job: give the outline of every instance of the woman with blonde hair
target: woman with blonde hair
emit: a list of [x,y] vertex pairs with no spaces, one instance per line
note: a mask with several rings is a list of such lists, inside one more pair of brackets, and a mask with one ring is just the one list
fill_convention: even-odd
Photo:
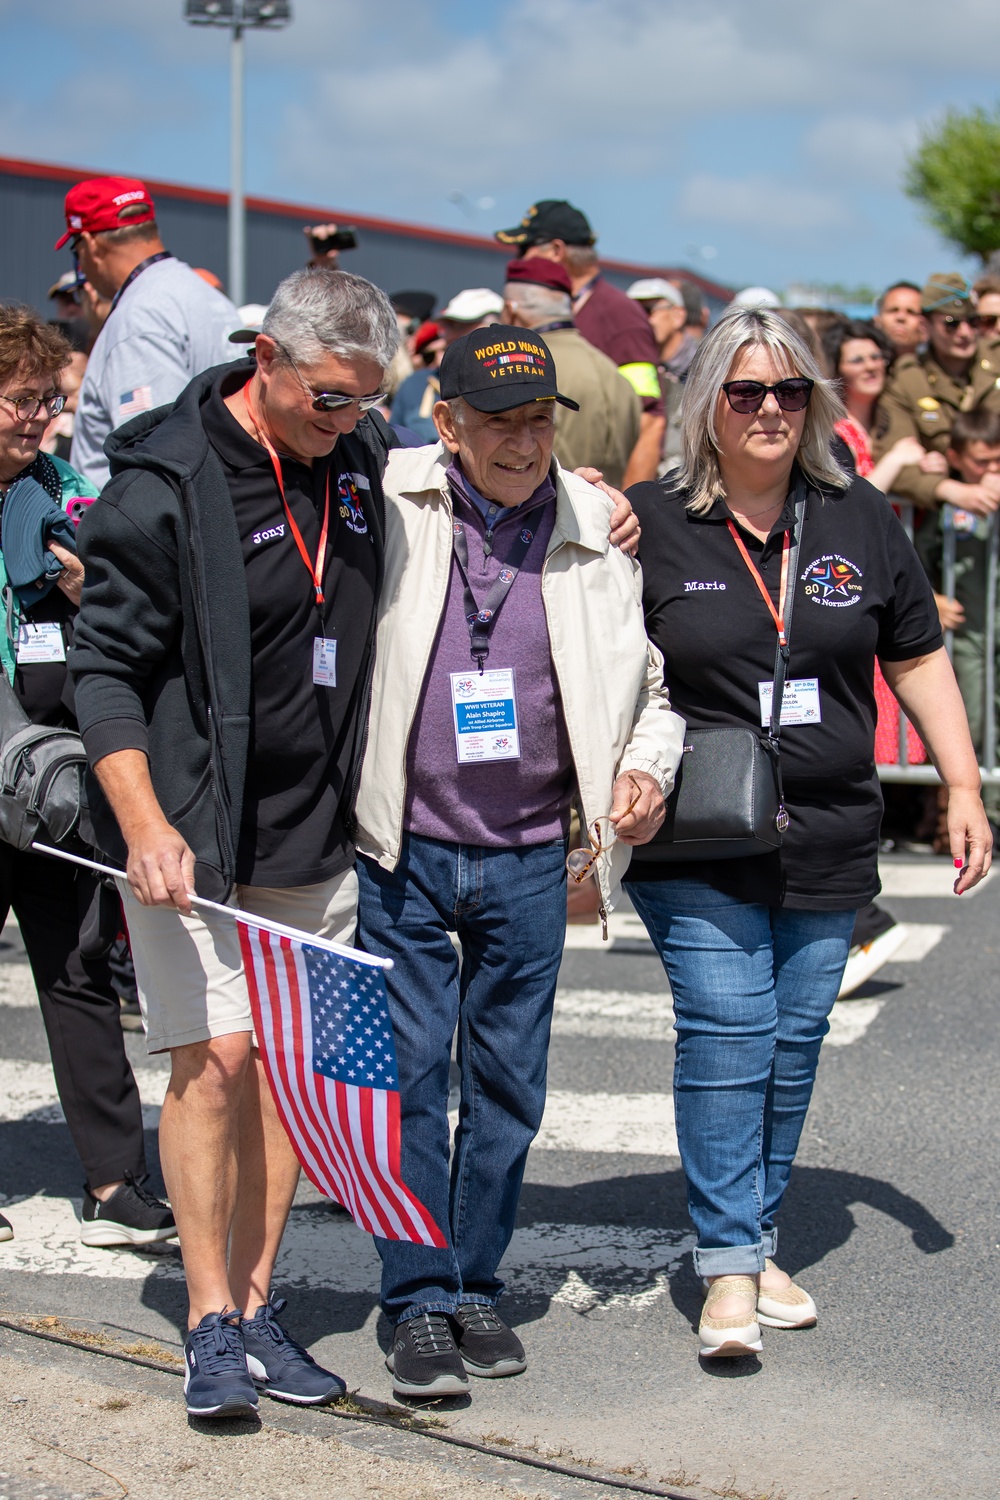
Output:
[[[725,315],[703,341],[687,379],[680,469],[628,492],[641,524],[647,633],[663,654],[671,703],[689,724],[678,795],[660,836],[632,856],[628,892],[667,968],[676,1012],[675,1110],[678,1140],[698,1242],[693,1259],[708,1291],[699,1331],[702,1356],[735,1356],[762,1349],[760,1327],[798,1328],[817,1321],[813,1299],[775,1265],[778,1214],[810,1100],[821,1046],[846,961],[856,911],[875,897],[881,800],[874,759],[876,658],[950,790],[949,833],[960,895],[989,868],[991,836],[979,796],[979,775],[960,696],[942,641],[933,595],[912,547],[883,494],[840,468],[830,451],[833,431],[845,408],[801,338],[771,310],[739,309]],[[678,841],[686,778],[697,761],[699,730],[752,729],[780,772],[767,825],[753,824],[760,836],[726,845]]]

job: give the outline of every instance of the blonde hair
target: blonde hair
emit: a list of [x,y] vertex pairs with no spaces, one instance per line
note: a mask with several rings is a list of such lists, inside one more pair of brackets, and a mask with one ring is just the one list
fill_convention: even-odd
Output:
[[715,413],[721,386],[729,378],[738,354],[747,347],[765,347],[789,373],[814,381],[796,461],[808,480],[817,485],[846,490],[853,477],[835,461],[830,448],[836,422],[845,416],[845,409],[833,382],[825,378],[811,350],[788,322],[769,309],[739,308],[725,314],[703,339],[692,363],[684,388],[681,418],[682,454],[679,466],[670,476],[689,492],[688,508],[698,515],[707,512],[724,491],[719,460]]

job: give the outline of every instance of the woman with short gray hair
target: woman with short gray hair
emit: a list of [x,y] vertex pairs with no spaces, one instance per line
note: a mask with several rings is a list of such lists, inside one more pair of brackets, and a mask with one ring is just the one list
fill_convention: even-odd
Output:
[[[675,1108],[678,1140],[698,1242],[693,1259],[708,1291],[699,1331],[703,1356],[738,1356],[762,1349],[760,1327],[799,1328],[817,1321],[814,1300],[775,1265],[776,1221],[810,1100],[821,1046],[846,961],[856,911],[876,895],[881,800],[874,760],[876,658],[950,790],[949,833],[961,894],[989,869],[991,837],[979,796],[979,772],[929,584],[891,506],[868,482],[840,470],[829,445],[843,404],[798,334],[770,310],[741,309],[724,316],[704,340],[687,376],[680,469],[629,491],[640,525],[647,633],[663,654],[671,702],[689,725],[678,799],[657,839],[633,853],[628,889],[669,975],[676,1015]],[[752,729],[776,770],[768,819],[724,848],[708,839],[682,844],[685,767],[694,767],[701,730]],[[711,741],[708,786],[721,751],[725,738]]]

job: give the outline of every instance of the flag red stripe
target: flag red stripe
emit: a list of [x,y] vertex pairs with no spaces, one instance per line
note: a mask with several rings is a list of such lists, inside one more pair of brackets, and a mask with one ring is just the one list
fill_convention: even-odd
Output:
[[361,1110],[361,1122],[366,1160],[384,1191],[391,1199],[398,1214],[422,1237],[423,1225],[410,1213],[410,1206],[405,1196],[399,1192],[400,1184],[397,1178],[384,1172],[384,1163],[379,1147],[379,1138],[384,1132],[386,1090],[378,1090],[379,1104],[376,1108],[374,1092],[368,1099],[368,1108]]
[[[315,1153],[306,1138],[296,1111],[294,1092],[289,1090],[283,1062],[285,1051],[282,1018],[274,1003],[277,980],[270,945],[261,929],[250,929],[238,923],[240,939],[256,1031],[266,1074],[279,1118],[309,1178],[323,1195],[336,1197],[322,1155]],[[266,1011],[259,992],[256,961],[258,957],[264,974]]]
[[[334,1195],[356,1218],[367,1206],[360,1201],[355,1177],[331,1130],[328,1081],[322,1080],[322,1101],[318,1096],[318,1079],[311,1066],[311,1016],[309,1022],[310,1036],[309,1059],[307,1063],[304,1029],[309,1010],[308,998],[302,999],[296,956],[288,952],[286,966],[290,968],[289,983],[290,1016],[294,1039],[294,1050],[299,1090],[327,1155],[336,1165],[344,1183],[345,1198]],[[282,937],[280,941],[283,951],[286,944],[291,948],[291,941]]]
[[341,1203],[367,1232],[392,1240],[400,1239],[445,1248],[446,1242],[431,1215],[402,1180],[400,1172],[400,1104],[398,1091],[343,1083],[315,1071],[309,970],[306,961],[307,945],[237,921],[237,925],[257,1039],[278,1116],[308,1176],[319,1191]]

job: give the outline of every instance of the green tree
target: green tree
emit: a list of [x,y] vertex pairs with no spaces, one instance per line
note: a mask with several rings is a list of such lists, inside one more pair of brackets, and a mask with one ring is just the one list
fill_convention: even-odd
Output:
[[925,215],[934,229],[964,253],[978,255],[985,261],[1000,245],[1000,105],[991,112],[979,107],[966,113],[950,109],[941,122],[923,133],[919,146],[908,161],[904,183],[907,194],[922,203]]

